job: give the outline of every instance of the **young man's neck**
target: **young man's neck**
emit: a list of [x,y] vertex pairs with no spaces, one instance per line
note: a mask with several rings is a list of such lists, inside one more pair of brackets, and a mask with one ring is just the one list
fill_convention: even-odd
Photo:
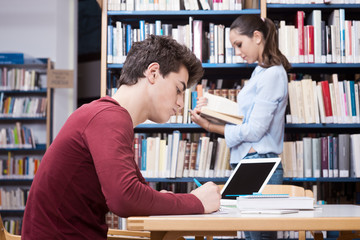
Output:
[[134,127],[147,120],[146,104],[147,100],[146,89],[144,85],[141,80],[136,84],[131,86],[125,85],[120,86],[112,98],[117,101],[120,105],[128,111],[131,117]]

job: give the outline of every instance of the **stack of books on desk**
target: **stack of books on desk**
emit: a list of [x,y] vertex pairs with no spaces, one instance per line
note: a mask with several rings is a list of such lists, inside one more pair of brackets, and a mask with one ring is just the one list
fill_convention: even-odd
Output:
[[271,209],[282,210],[297,210],[314,209],[314,199],[309,197],[296,197],[282,196],[266,197],[259,195],[248,195],[242,196],[237,197],[237,208],[241,210],[267,210]]

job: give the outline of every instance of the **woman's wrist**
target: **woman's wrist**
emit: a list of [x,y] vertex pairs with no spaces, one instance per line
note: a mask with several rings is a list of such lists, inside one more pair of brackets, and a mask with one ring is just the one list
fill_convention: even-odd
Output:
[[210,132],[210,124],[212,123],[208,122],[207,131]]

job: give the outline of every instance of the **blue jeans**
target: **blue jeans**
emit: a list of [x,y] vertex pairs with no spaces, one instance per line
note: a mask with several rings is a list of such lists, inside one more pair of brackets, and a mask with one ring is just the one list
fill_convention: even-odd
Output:
[[[277,232],[275,231],[245,231],[245,239],[248,240],[273,240],[277,239]],[[280,163],[272,176],[269,181],[268,184],[282,184],[283,182],[283,171],[282,164]],[[274,158],[278,157],[278,155],[273,153],[263,154],[259,154],[256,152],[254,153],[250,153],[245,156],[244,159],[266,158]],[[234,168],[236,167],[236,164],[231,164],[231,167]]]

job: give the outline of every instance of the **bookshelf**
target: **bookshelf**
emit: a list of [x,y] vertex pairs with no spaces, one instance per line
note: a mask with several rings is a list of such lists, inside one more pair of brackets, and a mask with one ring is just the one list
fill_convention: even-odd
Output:
[[[114,24],[114,21],[121,21],[124,23],[129,24],[134,28],[139,28],[139,21],[142,20],[152,23],[160,19],[162,24],[173,24],[173,26],[189,23],[189,17],[199,20],[203,20],[204,29],[208,29],[209,22],[212,22],[216,24],[224,24],[228,26],[237,15],[244,14],[261,14],[262,9],[225,10],[185,10],[175,11],[171,10],[167,11],[107,11],[108,0],[102,2],[102,27],[101,70],[101,96],[107,95],[107,90],[109,86],[109,75],[115,72],[120,72],[123,64],[112,63],[114,64],[108,64],[106,60],[107,58],[107,43],[108,39],[107,28],[108,24]],[[246,64],[238,65],[240,64],[211,64],[204,60],[203,63],[203,67],[210,73],[212,69],[227,69],[232,70],[232,73],[244,72],[237,69],[242,68],[246,69],[250,68],[251,70],[256,66],[250,66]],[[264,5],[265,1],[261,0],[259,2]],[[217,18],[221,15],[221,19]],[[252,73],[249,69],[248,72]]]
[[15,219],[17,227],[22,217],[25,205],[26,196],[37,168],[40,163],[42,157],[50,143],[51,131],[51,116],[50,105],[51,91],[47,87],[46,83],[48,70],[52,68],[52,64],[49,59],[42,59],[26,60],[24,64],[0,64],[1,81],[0,92],[1,100],[0,127],[1,131],[0,156],[0,168],[1,202],[0,213],[5,221]]
[[[354,4],[267,4],[265,0],[260,1],[260,9],[246,9],[239,11],[186,11],[182,10],[178,11],[108,11],[107,8],[108,1],[102,1],[102,39],[101,62],[101,96],[107,95],[107,89],[115,83],[111,76],[117,76],[121,73],[122,63],[107,63],[107,26],[115,21],[120,21],[130,24],[134,27],[139,28],[139,20],[143,20],[153,22],[161,19],[163,23],[182,24],[187,23],[189,17],[199,20],[204,20],[204,27],[211,21],[217,24],[223,23],[228,26],[239,14],[259,14],[263,17],[268,17],[278,23],[282,20],[290,21],[288,23],[294,23],[294,17],[297,11],[301,10],[308,14],[314,10],[321,10],[323,14],[322,18],[327,19],[333,10],[342,8],[346,10],[347,18],[354,20],[359,20],[360,5]],[[340,193],[342,199],[347,195],[351,195],[351,199],[346,201],[358,201],[359,197],[354,195],[355,192],[359,196],[360,188],[360,178],[354,177],[284,177],[284,183],[299,185],[309,188],[317,187],[317,191],[320,198],[327,197],[329,202],[341,202],[337,196]],[[324,73],[328,74],[337,73],[342,79],[354,79],[354,74],[359,73],[360,63],[292,63],[293,69],[289,72],[299,74],[309,74],[319,81]],[[298,137],[306,134],[321,135],[349,133],[347,134],[360,133],[360,123],[325,123],[300,124],[286,123],[285,130],[287,135],[294,135]],[[203,60],[203,66],[205,70],[204,78],[211,80],[218,78],[224,78],[224,85],[229,84],[242,78],[249,77],[255,65],[240,63],[209,63]],[[149,133],[151,134],[161,133],[169,134],[178,129],[181,133],[188,133],[203,134],[205,130],[194,124],[169,123],[165,124],[148,124],[144,123],[135,128],[135,133]],[[164,183],[183,183],[192,182],[192,178],[187,177],[177,178],[152,177],[147,179],[151,184]],[[218,178],[197,178],[202,181],[226,182],[226,177]]]
[[[113,22],[119,20],[138,28],[139,20],[151,21],[160,20],[164,23],[181,24],[188,21],[189,16],[194,18],[203,20],[205,26],[210,22],[229,24],[234,18],[240,14],[259,14],[270,18],[275,21],[285,20],[294,23],[294,17],[299,9],[305,12],[306,15],[315,10],[321,10],[323,13],[322,18],[326,19],[334,9],[345,8],[347,19],[359,20],[358,14],[360,10],[359,4],[266,4],[266,1],[260,1],[261,9],[246,9],[239,11],[186,11],[182,10],[178,11],[107,11],[107,0],[102,3],[102,52],[101,75],[101,96],[105,96],[112,80],[109,80],[112,74],[120,74],[122,66],[122,64],[116,63],[110,64],[106,63],[107,53],[106,45],[107,41],[107,26]],[[354,78],[353,74],[357,73],[360,67],[360,63],[293,63],[292,73],[312,75],[319,80],[324,73],[336,73],[346,77]],[[316,134],[323,134],[360,133],[360,124],[356,123],[345,123],[341,124],[333,123],[329,123],[297,124],[287,123],[285,127],[286,134],[303,134],[307,133]],[[214,64],[203,61],[203,66],[205,70],[204,78],[224,78],[228,84],[227,78],[233,80],[234,76],[249,76],[255,66],[242,63],[230,63],[232,64],[220,63]],[[193,124],[180,124],[141,124],[134,131],[138,133],[170,133],[176,130],[186,133],[201,133],[205,131],[198,126]],[[345,179],[343,178],[285,178],[286,182],[294,182],[300,184],[304,182],[349,182],[356,183],[358,178],[350,178]],[[148,181],[168,181],[177,182],[187,181],[187,179],[171,179],[153,178]],[[217,16],[221,16],[221,21],[217,20]]]
[[[322,199],[330,203],[355,203],[359,204],[359,184],[360,178],[349,175],[348,177],[324,177],[321,173],[321,177],[284,177],[284,182],[290,184],[294,184],[303,186],[307,188],[316,188],[318,199]],[[345,13],[345,20],[360,20],[359,15],[360,11],[359,4],[275,4],[267,3],[267,16],[280,26],[280,21],[285,20],[286,25],[296,25],[296,20],[297,12],[302,10],[305,14],[304,25],[309,25],[308,18],[314,10],[320,10],[321,14],[321,20],[325,21],[325,25],[329,25],[328,19],[333,11],[337,9],[344,9]],[[285,128],[286,136],[285,140],[292,141],[303,141],[304,137],[319,138],[326,136],[332,136],[336,137],[343,134],[351,135],[360,133],[360,124],[355,121],[351,122],[344,122],[338,123],[334,122],[328,123],[286,123]],[[359,62],[355,61],[350,63],[342,61],[340,62],[329,62],[305,63],[293,62],[291,73],[298,75],[309,75],[317,82],[326,80],[331,84],[333,79],[326,77],[326,74],[337,74],[339,81],[347,80],[358,81],[359,67]]]
[[[109,95],[108,89],[115,86],[114,76],[119,76],[122,68],[122,63],[108,63],[107,49],[108,45],[108,25],[115,25],[117,21],[130,25],[134,29],[140,28],[139,23],[141,19],[148,23],[153,23],[158,20],[163,24],[170,24],[174,27],[181,25],[189,24],[189,18],[203,21],[203,31],[209,32],[209,23],[222,24],[226,27],[229,27],[232,21],[240,14],[262,14],[262,9],[222,10],[183,10],[175,11],[171,10],[167,11],[116,11],[107,9],[109,1],[102,1],[102,30],[101,85],[101,96]],[[238,76],[249,78],[256,65],[243,63],[210,63],[209,58],[202,60],[205,73],[204,77],[214,81],[219,78],[224,78],[224,86],[231,88],[233,82],[237,80]],[[204,130],[195,124],[169,123],[165,124],[148,124],[144,123],[135,128],[135,133],[144,134],[150,134],[155,135],[166,134],[165,139],[170,134],[177,130],[184,134],[196,134],[205,135]],[[154,183],[158,182],[181,183],[192,182],[192,178],[145,177],[148,181]],[[212,178],[201,178],[203,182],[206,179],[217,182],[222,183],[226,181],[226,177],[216,177]],[[259,1],[259,5],[264,6],[265,1]]]

